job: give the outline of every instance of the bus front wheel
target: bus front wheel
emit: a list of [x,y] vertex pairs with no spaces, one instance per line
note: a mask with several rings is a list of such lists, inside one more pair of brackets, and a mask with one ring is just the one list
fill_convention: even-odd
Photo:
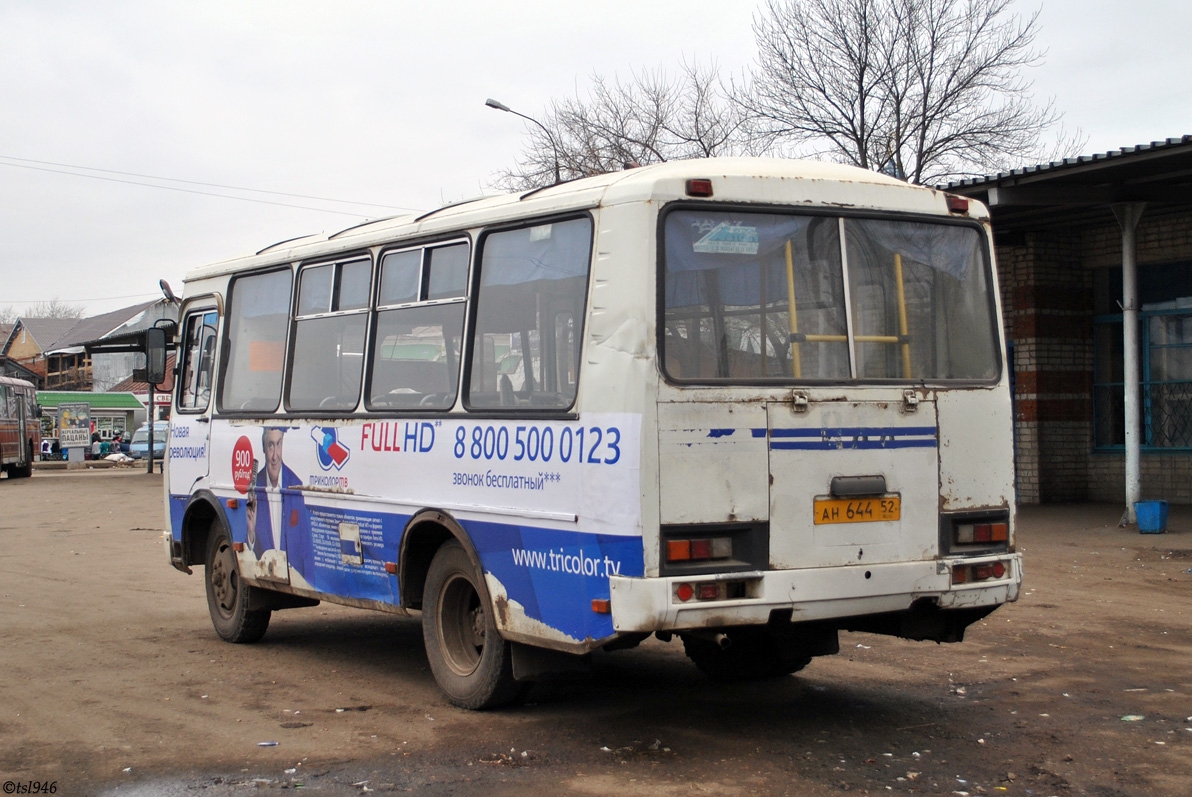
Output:
[[430,564],[425,584],[423,606],[423,632],[428,660],[435,678],[450,703],[463,708],[478,710],[500,707],[517,701],[523,687],[513,679],[511,647],[498,633],[479,585],[480,576],[461,545],[453,540],[439,548]]
[[236,643],[251,643],[260,640],[266,632],[271,616],[271,610],[248,610],[253,587],[241,581],[235,552],[225,531],[217,526],[209,536],[206,559],[206,592],[212,623],[219,637],[226,641]]

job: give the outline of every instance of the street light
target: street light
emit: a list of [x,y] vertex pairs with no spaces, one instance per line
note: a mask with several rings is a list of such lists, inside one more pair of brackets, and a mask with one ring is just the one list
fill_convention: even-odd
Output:
[[486,106],[498,110],[510,113],[532,122],[537,125],[543,130],[551,144],[554,156],[554,184],[558,184],[561,182],[559,160],[559,150],[556,141],[546,126],[534,118],[513,110],[502,103],[492,98],[488,98],[485,103]]

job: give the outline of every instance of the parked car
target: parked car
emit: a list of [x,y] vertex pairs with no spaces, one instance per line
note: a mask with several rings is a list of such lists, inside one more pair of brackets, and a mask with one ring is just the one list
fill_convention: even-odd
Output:
[[[148,456],[149,436],[149,424],[144,424],[133,433],[128,453],[133,459],[140,459]],[[154,423],[153,435],[154,434],[153,449],[155,460],[164,458],[169,432],[169,421],[158,421]]]

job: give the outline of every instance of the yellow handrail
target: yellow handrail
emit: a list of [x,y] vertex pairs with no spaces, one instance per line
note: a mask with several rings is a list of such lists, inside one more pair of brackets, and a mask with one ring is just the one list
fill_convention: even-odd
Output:
[[[859,343],[878,343],[901,344],[901,349],[904,378],[910,379],[912,375],[909,330],[901,254],[896,253],[894,259],[899,319],[899,335],[853,335],[853,341]],[[785,244],[786,272],[790,327],[790,340],[794,377],[801,377],[801,369],[800,342],[848,342],[848,335],[816,334],[799,335],[797,319],[792,247],[789,239]]]
[[895,270],[899,315],[900,337],[902,341],[902,354],[904,378],[911,379],[911,360],[903,274],[901,254],[895,253]]
[[798,331],[792,251],[791,241],[789,239],[785,244],[785,251],[789,316],[790,336],[793,374],[797,378],[801,377],[801,361],[799,344],[797,340]]

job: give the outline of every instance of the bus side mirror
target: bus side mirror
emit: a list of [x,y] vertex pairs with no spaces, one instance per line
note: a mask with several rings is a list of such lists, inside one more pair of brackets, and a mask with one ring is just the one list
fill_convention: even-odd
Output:
[[147,382],[153,385],[157,385],[164,381],[166,376],[167,348],[166,330],[159,327],[151,327],[145,330]]

